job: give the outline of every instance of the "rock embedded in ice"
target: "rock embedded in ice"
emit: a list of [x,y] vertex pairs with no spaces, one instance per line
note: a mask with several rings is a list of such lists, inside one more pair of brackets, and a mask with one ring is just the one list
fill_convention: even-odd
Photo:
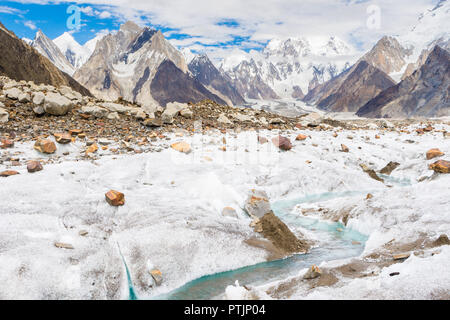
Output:
[[56,151],[56,147],[55,143],[47,139],[39,139],[35,142],[34,149],[42,153],[51,154],[55,152]]
[[238,216],[237,213],[235,209],[231,207],[226,207],[224,208],[223,208],[222,212],[222,216],[230,217],[235,218],[239,217]]
[[90,145],[86,150],[85,154],[88,155],[92,153],[93,153],[97,152],[98,148],[97,144],[95,143],[94,143]]
[[184,153],[189,153],[191,150],[191,146],[187,143],[183,141],[179,142],[178,142],[171,144],[171,148],[177,151]]
[[244,208],[249,215],[254,218],[262,218],[266,214],[272,211],[268,197],[267,193],[265,191],[252,189],[250,194],[247,199],[245,203]]
[[71,244],[56,242],[54,243],[55,247],[63,249],[74,249],[74,248]]
[[160,286],[163,280],[161,271],[157,269],[154,269],[150,271],[150,273],[155,282],[156,285],[159,286]]
[[37,172],[43,170],[43,166],[42,165],[39,161],[32,160],[27,163],[27,170],[30,174],[31,173]]
[[321,276],[322,272],[317,265],[312,265],[307,271],[303,277],[303,279],[307,279],[308,280],[317,278]]
[[12,170],[8,170],[0,172],[0,177],[7,177],[19,174],[19,172]]
[[426,159],[428,160],[432,159],[436,157],[439,157],[444,155],[444,153],[437,148],[432,148],[426,152]]
[[275,146],[282,150],[287,151],[291,149],[292,147],[292,145],[289,139],[280,135],[279,136],[272,138],[272,141]]
[[369,168],[368,166],[364,164],[360,164],[360,166],[365,173],[366,173],[373,179],[384,183],[384,180],[378,176],[374,170]]
[[341,145],[341,150],[339,151],[344,152],[349,152],[349,149],[346,145],[342,144]]
[[267,138],[259,136],[257,138],[259,143],[262,144],[266,143],[268,142]]
[[392,171],[396,169],[400,164],[396,162],[390,161],[385,167],[380,170],[380,173],[383,174],[389,175],[393,172]]
[[300,135],[297,135],[296,140],[298,141],[302,141],[307,139],[307,136],[302,134],[298,134]]
[[105,198],[109,205],[110,204],[112,206],[121,206],[125,204],[124,194],[118,191],[113,190],[109,190],[105,195]]
[[407,259],[410,255],[410,253],[403,253],[399,254],[395,254],[391,257],[395,260],[400,260]]
[[450,173],[450,161],[443,160],[439,160],[429,165],[429,169],[433,170],[438,173]]

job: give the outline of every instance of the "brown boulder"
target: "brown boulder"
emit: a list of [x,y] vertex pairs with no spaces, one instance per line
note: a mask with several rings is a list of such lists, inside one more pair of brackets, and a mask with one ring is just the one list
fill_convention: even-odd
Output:
[[43,170],[43,168],[42,164],[38,161],[36,161],[32,160],[27,163],[27,169],[29,173],[32,173],[37,172]]
[[428,150],[426,154],[426,159],[428,160],[432,159],[436,157],[439,157],[445,154],[442,152],[437,148],[433,148],[433,149]]
[[19,174],[19,172],[12,170],[5,170],[7,171],[0,172],[0,177],[8,177],[10,176]]
[[114,190],[110,190],[105,194],[105,198],[109,205],[110,204],[112,206],[120,206],[124,205],[125,201],[124,198],[124,194],[120,192]]
[[429,165],[429,169],[433,170],[438,173],[450,173],[450,161],[443,160],[439,160]]
[[339,151],[344,152],[349,152],[349,149],[346,145],[342,144],[341,145],[341,150]]
[[389,175],[391,174],[393,170],[395,170],[400,164],[396,162],[392,162],[392,161],[388,163],[384,168],[380,170],[380,173],[383,174]]
[[55,143],[47,139],[39,139],[35,142],[34,149],[42,153],[51,154],[55,152],[56,151],[56,147]]
[[7,139],[1,139],[1,143],[0,147],[1,149],[12,148],[14,145],[14,141]]
[[292,147],[292,145],[289,139],[285,137],[279,135],[279,136],[272,138],[272,141],[275,146],[282,150],[287,151],[291,149]]
[[55,133],[54,135],[56,142],[60,143],[61,144],[67,144],[71,142],[72,140],[72,135],[68,133]]
[[299,134],[296,138],[297,141],[302,141],[307,139],[307,136],[302,134]]
[[90,145],[86,150],[86,155],[87,155],[91,153],[95,153],[98,149],[98,147],[96,143],[94,143]]

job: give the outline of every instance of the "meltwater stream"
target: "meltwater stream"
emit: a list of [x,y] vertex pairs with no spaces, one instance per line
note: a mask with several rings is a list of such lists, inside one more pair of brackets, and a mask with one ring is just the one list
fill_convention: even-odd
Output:
[[157,299],[179,300],[188,299],[197,300],[216,299],[223,295],[227,286],[234,284],[237,279],[240,285],[258,285],[286,278],[297,274],[301,269],[309,267],[313,264],[319,265],[321,262],[358,256],[363,250],[367,236],[347,228],[340,223],[327,222],[290,213],[295,205],[302,203],[322,201],[334,198],[366,194],[363,192],[327,193],[312,195],[297,199],[279,201],[272,204],[272,208],[275,214],[291,228],[302,227],[312,231],[321,241],[320,247],[311,249],[308,254],[297,254],[287,258],[248,266],[237,269],[204,276],[189,282],[182,286],[168,293],[152,298]]

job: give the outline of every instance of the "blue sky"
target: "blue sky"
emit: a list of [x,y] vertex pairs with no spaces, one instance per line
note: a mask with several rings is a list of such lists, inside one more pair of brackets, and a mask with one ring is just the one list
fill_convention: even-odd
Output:
[[[82,44],[96,35],[118,29],[120,24],[130,19],[141,25],[152,26],[161,30],[168,39],[178,48],[187,47],[196,52],[206,52],[214,59],[221,58],[237,50],[248,51],[252,49],[259,50],[273,37],[302,36],[338,36],[360,51],[366,50],[385,34],[391,35],[400,33],[413,25],[420,13],[436,4],[437,0],[408,0],[400,1],[380,0],[376,1],[360,0],[224,0],[198,0],[194,1],[178,0],[109,0],[74,1],[25,0],[20,1],[0,1],[0,21],[20,37],[33,38],[39,28],[48,36],[53,39],[65,32],[70,31],[76,40]],[[81,9],[81,30],[69,30],[66,22],[70,15],[66,12],[69,6],[75,4]],[[368,21],[375,16],[379,21],[378,27],[371,28]]]

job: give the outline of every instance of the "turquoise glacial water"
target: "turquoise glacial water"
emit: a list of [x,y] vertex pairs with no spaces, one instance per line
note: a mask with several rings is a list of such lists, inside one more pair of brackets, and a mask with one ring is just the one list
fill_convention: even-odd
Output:
[[297,254],[283,259],[255,264],[237,269],[204,276],[189,282],[182,286],[168,293],[152,298],[159,299],[179,300],[188,299],[199,300],[219,298],[224,293],[227,286],[234,284],[237,279],[240,285],[259,285],[273,281],[280,280],[296,274],[302,269],[321,262],[358,256],[363,250],[367,236],[346,227],[340,223],[327,222],[290,213],[294,206],[301,203],[322,201],[342,197],[361,195],[366,193],[359,191],[358,192],[326,193],[288,200],[279,201],[272,204],[272,209],[276,215],[292,228],[302,227],[312,231],[320,239],[327,239],[319,247],[311,249],[308,254]]

